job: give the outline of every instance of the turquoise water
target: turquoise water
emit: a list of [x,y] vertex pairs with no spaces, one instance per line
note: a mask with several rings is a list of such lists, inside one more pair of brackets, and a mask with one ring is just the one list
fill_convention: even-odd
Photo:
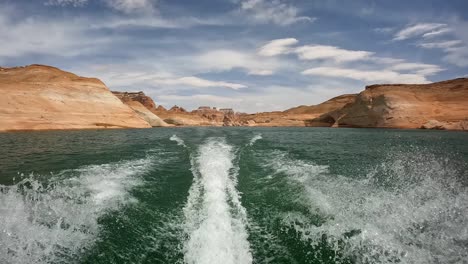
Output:
[[162,128],[139,130],[68,131],[0,134],[0,263],[304,263],[468,263],[468,134],[460,132],[406,130],[302,128]]

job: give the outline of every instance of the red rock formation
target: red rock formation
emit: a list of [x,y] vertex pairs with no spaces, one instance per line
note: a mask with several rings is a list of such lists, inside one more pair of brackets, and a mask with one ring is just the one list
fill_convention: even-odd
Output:
[[151,110],[156,109],[156,105],[154,101],[153,101],[151,97],[147,96],[142,92],[124,92],[112,91],[112,93],[116,96],[123,102],[131,101],[135,101],[139,102],[148,109]]
[[362,92],[358,96],[354,103],[349,103],[341,109],[327,113],[315,119],[308,121],[308,125],[313,126],[361,127],[406,128],[456,129],[459,130],[466,130],[468,123],[468,79],[463,78],[434,83],[417,85],[406,84],[392,85],[375,85],[369,86]]
[[31,65],[26,67],[0,68],[0,91],[2,95],[0,99],[0,131],[29,130],[74,129],[119,128],[145,128],[151,126],[142,119],[131,109],[114,96],[104,84],[99,79],[82,77],[53,67],[41,65]]
[[346,104],[355,101],[356,95],[354,94],[349,94],[336,97],[317,105],[305,106],[300,106],[283,111],[267,112],[240,116],[241,124],[248,126],[266,126],[270,127],[275,126],[306,126],[308,121],[330,111],[342,108]]

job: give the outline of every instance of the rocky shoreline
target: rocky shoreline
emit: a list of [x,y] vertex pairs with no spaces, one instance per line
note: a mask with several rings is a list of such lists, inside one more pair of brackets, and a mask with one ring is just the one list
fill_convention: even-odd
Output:
[[419,129],[468,130],[468,78],[462,78],[429,84],[371,85],[359,94],[350,94],[338,96],[317,105],[295,107],[284,111],[266,112],[252,114],[238,113],[229,108],[216,109],[216,107],[202,106],[195,110],[188,111],[181,107],[175,106],[169,109],[159,106],[149,97],[142,92],[111,92],[99,79],[82,77],[50,66],[38,65],[31,65],[26,67],[0,68],[0,90],[3,94],[0,98],[0,131],[60,130],[66,129],[136,128],[179,126],[218,126],[307,127],[353,127]]

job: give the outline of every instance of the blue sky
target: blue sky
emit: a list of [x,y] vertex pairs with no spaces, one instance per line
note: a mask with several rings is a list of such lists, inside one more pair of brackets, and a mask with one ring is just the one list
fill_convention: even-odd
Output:
[[131,91],[143,91],[154,98],[157,103],[169,107],[176,104],[191,109],[204,105],[233,108],[246,112],[281,110],[302,104],[311,105],[344,93],[355,93],[363,90],[365,85],[379,83],[424,83],[466,76],[468,72],[468,0],[436,1],[394,1],[360,0],[349,1],[327,0],[318,1],[270,0],[45,0],[0,0],[0,66],[18,66],[36,63],[50,65],[85,76],[101,78],[112,90]]

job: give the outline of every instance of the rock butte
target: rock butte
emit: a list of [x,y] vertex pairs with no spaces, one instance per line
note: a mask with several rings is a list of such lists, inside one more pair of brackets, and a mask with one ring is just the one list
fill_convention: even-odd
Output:
[[76,129],[117,128],[146,128],[151,126],[110,92],[108,88],[99,79],[80,77],[74,74],[52,67],[40,65],[31,65],[26,67],[0,68],[0,91],[2,95],[0,99],[0,131],[37,130]]
[[295,107],[284,111],[264,112],[254,114],[236,113],[231,109],[218,109],[204,106],[190,112],[179,106],[174,106],[168,110],[162,106],[157,104],[142,92],[112,92],[98,79],[81,77],[52,67],[41,65],[31,65],[26,67],[0,68],[0,91],[4,94],[0,99],[0,131],[63,129],[121,128],[144,128],[158,126],[302,126],[325,127],[357,127],[410,128],[468,130],[468,79],[463,78],[429,84],[370,85],[360,94],[350,94],[338,96],[317,105]]

